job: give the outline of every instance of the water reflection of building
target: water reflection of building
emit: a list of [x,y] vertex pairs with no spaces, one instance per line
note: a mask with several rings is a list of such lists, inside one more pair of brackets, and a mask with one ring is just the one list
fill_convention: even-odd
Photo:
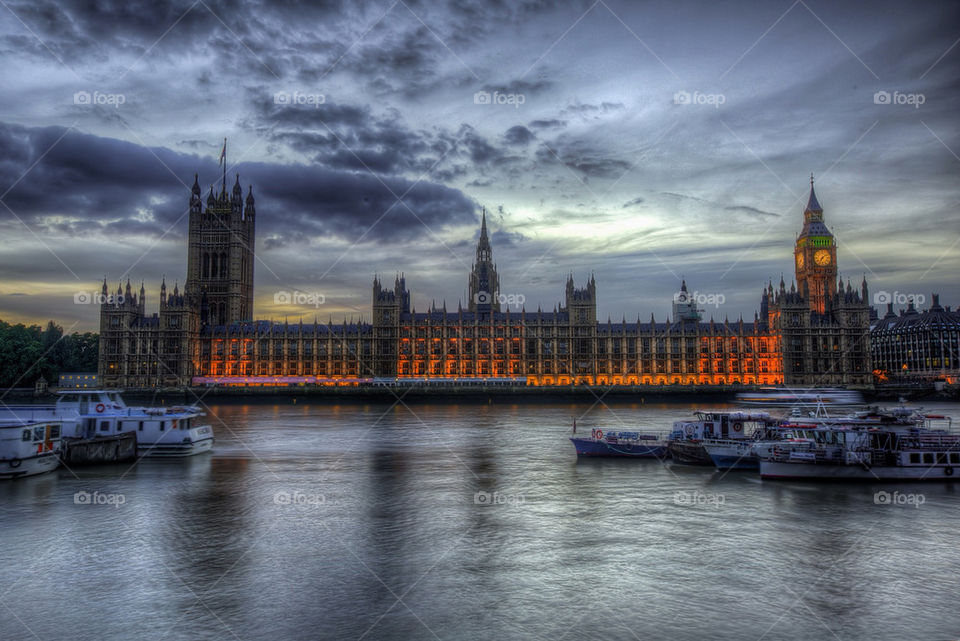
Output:
[[597,282],[593,276],[580,288],[571,275],[566,281],[563,301],[552,309],[531,311],[505,304],[484,214],[474,264],[468,278],[470,300],[454,309],[433,305],[426,311],[414,311],[405,277],[397,276],[391,286],[375,277],[372,287],[372,323],[285,323],[252,320],[253,196],[243,205],[238,178],[232,197],[210,194],[206,210],[201,209],[197,183],[191,196],[188,278],[183,293],[176,286],[170,296],[162,285],[159,314],[145,315],[143,287],[138,298],[129,287],[102,305],[100,373],[104,384],[131,387],[175,386],[210,383],[252,385],[285,383],[350,384],[371,380],[480,381],[541,386],[580,384],[601,385],[656,385],[807,384],[864,386],[871,384],[866,281],[857,291],[837,279],[836,242],[826,226],[812,184],[802,229],[795,246],[796,284],[766,285],[754,320],[704,321],[685,282],[675,297],[672,318],[614,322],[597,320]]

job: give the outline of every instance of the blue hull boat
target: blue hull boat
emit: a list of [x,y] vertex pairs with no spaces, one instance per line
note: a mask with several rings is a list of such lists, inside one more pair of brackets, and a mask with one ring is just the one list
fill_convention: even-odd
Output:
[[667,454],[666,445],[656,441],[625,441],[618,439],[611,441],[587,437],[570,437],[570,441],[574,444],[578,457],[617,457],[650,458],[663,459]]

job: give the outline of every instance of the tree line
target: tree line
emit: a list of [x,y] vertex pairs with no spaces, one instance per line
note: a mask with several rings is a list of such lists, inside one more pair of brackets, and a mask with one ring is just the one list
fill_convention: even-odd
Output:
[[93,332],[65,334],[63,328],[51,321],[44,328],[39,325],[10,324],[0,320],[0,389],[12,387],[32,387],[41,376],[51,385],[57,385],[60,373],[73,372],[97,372],[99,334]]

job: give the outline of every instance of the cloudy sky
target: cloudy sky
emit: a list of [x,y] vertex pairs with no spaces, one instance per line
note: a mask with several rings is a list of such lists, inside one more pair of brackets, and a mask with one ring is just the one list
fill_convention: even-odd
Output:
[[[596,274],[600,317],[665,318],[681,277],[701,295],[722,294],[722,304],[705,306],[708,316],[752,319],[764,282],[793,277],[792,244],[800,228],[812,171],[828,223],[838,238],[840,274],[857,282],[866,274],[872,293],[941,294],[944,304],[960,304],[960,157],[960,6],[954,3],[712,2],[455,2],[145,1],[124,0],[77,3],[5,0],[0,8],[0,319],[14,321],[56,320],[70,329],[96,329],[97,308],[74,302],[75,293],[95,289],[100,279],[144,281],[153,308],[162,274],[170,284],[185,277],[188,188],[197,172],[205,189],[219,178],[219,149],[227,136],[230,183],[236,172],[257,198],[256,316],[260,318],[369,317],[372,276],[405,273],[417,309],[464,298],[482,206],[487,208],[503,293],[524,297],[527,309],[554,308],[570,272],[580,284]],[[274,305],[276,291],[323,294],[323,306]]]

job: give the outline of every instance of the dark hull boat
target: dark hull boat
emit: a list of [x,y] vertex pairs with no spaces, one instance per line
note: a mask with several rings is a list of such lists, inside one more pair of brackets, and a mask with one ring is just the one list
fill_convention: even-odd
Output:
[[668,450],[674,461],[681,464],[692,465],[714,466],[714,462],[699,441],[684,440],[686,441],[672,441],[668,446]]
[[778,420],[773,418],[766,412],[704,410],[695,412],[695,419],[675,421],[668,442],[671,456],[677,463],[689,465],[748,468],[750,461],[742,460],[748,457],[738,456],[735,460],[718,462],[712,457],[708,447],[716,444],[722,444],[736,451],[748,446],[755,434],[764,433],[779,424]]
[[589,457],[623,457],[646,458],[664,458],[667,454],[667,448],[659,444],[642,444],[610,443],[589,438],[570,437],[571,441],[574,445],[578,456]]
[[569,438],[575,447],[578,457],[616,457],[639,458],[653,458],[662,459],[667,456],[667,446],[660,436],[653,434],[641,434],[637,432],[611,432],[606,434],[601,430],[593,429],[590,436],[579,437],[575,436]]
[[63,448],[62,460],[68,466],[106,464],[133,461],[137,455],[137,441],[136,432],[132,431],[114,435],[85,438],[66,439],[62,442]]

